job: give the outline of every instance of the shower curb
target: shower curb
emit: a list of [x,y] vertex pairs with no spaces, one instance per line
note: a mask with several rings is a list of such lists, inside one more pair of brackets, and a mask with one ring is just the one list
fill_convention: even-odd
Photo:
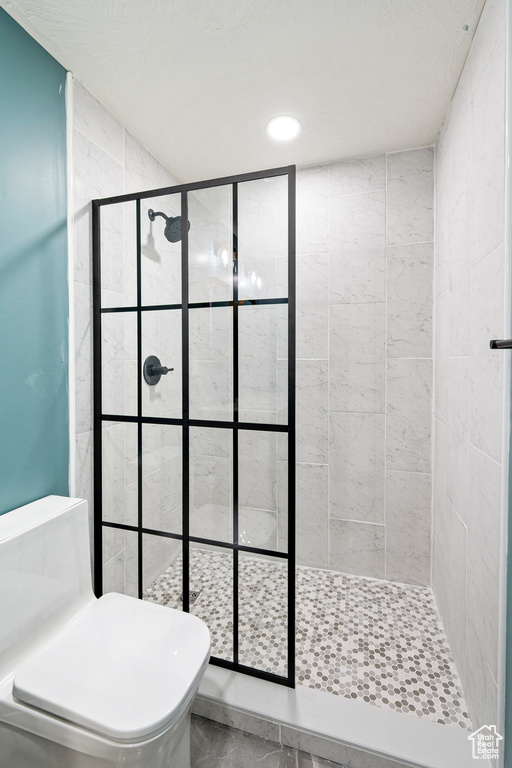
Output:
[[449,726],[436,723],[429,719],[396,712],[372,705],[300,686],[294,689],[289,688],[210,665],[205,674],[193,706],[193,713],[247,732],[352,768],[466,768],[473,763],[469,733],[457,725]]

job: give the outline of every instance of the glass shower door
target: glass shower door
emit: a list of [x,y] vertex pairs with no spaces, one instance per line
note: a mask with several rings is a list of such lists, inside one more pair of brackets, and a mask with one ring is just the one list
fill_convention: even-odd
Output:
[[291,167],[93,202],[94,242],[95,448],[95,592],[118,591],[197,615],[207,623],[212,637],[212,663],[294,686],[295,528],[294,470],[295,356],[294,258],[295,168]]

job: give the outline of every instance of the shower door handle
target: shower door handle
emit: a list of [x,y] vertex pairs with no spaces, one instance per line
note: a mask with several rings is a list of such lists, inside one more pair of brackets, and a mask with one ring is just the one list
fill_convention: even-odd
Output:
[[499,340],[490,340],[490,349],[512,349],[512,339]]

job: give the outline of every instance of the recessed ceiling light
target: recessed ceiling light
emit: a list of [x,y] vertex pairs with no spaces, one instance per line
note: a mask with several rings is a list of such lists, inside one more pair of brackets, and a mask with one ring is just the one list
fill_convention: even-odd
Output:
[[279,116],[270,120],[267,124],[266,129],[268,134],[275,139],[281,141],[289,140],[294,138],[301,132],[301,124],[295,117],[289,116]]

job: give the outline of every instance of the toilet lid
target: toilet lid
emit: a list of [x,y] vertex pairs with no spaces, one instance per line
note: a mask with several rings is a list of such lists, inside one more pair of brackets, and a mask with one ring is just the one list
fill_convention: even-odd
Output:
[[206,625],[198,618],[189,614],[118,594],[111,593],[103,596],[79,614],[55,637],[17,671],[13,685],[13,695],[22,702],[118,741],[140,741],[171,725],[178,719],[190,702],[207,664],[210,648],[210,636]]

